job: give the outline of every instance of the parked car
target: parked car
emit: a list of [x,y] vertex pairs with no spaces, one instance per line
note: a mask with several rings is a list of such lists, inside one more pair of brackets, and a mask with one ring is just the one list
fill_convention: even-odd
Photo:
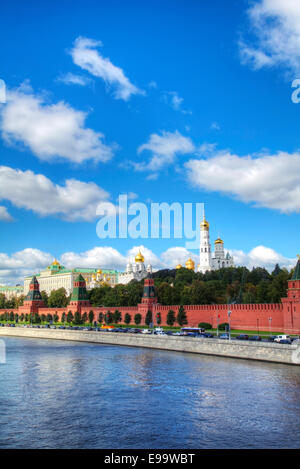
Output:
[[277,340],[277,343],[284,344],[286,344],[291,345],[292,343],[293,342],[289,339],[282,339],[278,342]]
[[275,335],[274,342],[279,343],[283,343],[280,341],[285,340],[289,340],[291,343],[291,340],[289,339],[291,339],[289,335],[277,335],[276,337]]
[[228,340],[229,338],[229,334],[227,333],[223,333],[219,335],[219,339],[221,339]]
[[144,334],[152,334],[152,330],[150,329],[143,329],[142,332]]
[[249,340],[249,336],[246,334],[240,334],[236,336],[236,339],[239,340]]
[[262,340],[260,336],[256,335],[252,335],[254,336],[250,336],[249,339],[251,341],[260,341]]

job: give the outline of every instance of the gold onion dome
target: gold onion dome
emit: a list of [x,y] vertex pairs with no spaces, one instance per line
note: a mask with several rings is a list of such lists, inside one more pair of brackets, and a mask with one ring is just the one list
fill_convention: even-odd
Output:
[[185,263],[187,269],[192,270],[194,270],[195,266],[195,265],[194,261],[190,258],[186,261],[186,265]]
[[179,263],[177,266],[176,264],[176,269],[181,269],[182,267],[181,263],[180,265]]
[[55,265],[56,266],[60,265],[56,258],[55,259],[51,265]]
[[144,261],[144,257],[139,250],[139,253],[136,255],[135,260],[136,263],[143,263]]
[[204,215],[202,222],[201,221],[200,226],[203,230],[204,229],[208,230],[209,228],[209,224],[205,218],[205,217]]
[[215,241],[215,244],[224,244],[223,240],[222,239],[218,237]]
[[97,271],[97,274],[101,274],[102,272],[101,268],[100,270],[99,268]]

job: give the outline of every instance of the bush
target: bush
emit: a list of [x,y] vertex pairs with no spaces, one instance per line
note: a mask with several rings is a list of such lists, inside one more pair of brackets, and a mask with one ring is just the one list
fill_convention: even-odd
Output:
[[203,328],[207,330],[212,329],[212,324],[204,322],[202,322],[198,324],[199,329],[200,328]]
[[220,324],[219,325],[219,330],[225,330],[223,331],[228,330],[229,330],[229,324],[227,323],[222,323]]

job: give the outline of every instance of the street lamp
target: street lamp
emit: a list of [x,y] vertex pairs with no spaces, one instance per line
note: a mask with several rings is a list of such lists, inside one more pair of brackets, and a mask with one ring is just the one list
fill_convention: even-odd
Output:
[[258,336],[259,334],[259,318],[257,318],[257,326]]
[[217,310],[217,337],[219,337],[219,323],[220,313],[219,315]]
[[269,322],[269,335],[271,335],[271,329],[272,317],[270,317],[268,318]]
[[231,315],[231,311],[229,309],[228,313],[228,317],[229,329],[229,340],[231,340],[231,324],[230,319]]

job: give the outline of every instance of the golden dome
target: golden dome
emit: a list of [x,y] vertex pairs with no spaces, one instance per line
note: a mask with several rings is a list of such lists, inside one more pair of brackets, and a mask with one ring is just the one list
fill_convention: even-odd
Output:
[[207,230],[209,229],[209,224],[205,218],[205,216],[203,216],[203,219],[201,223],[200,224],[200,228]]
[[92,274],[92,278],[95,279],[96,279],[96,275],[94,274]]
[[143,263],[144,261],[144,257],[141,253],[139,249],[139,253],[136,255],[135,260],[136,263]]
[[190,257],[185,264],[187,269],[192,270],[196,269],[195,268],[195,264],[194,262]]
[[60,265],[56,258],[55,259],[51,265],[54,265],[59,266]]
[[101,268],[100,270],[99,268],[97,271],[97,274],[101,274],[102,272]]
[[181,269],[182,267],[181,263],[180,265],[179,263],[177,266],[176,264],[176,269]]
[[224,244],[223,240],[221,238],[217,238],[215,241],[215,244]]

